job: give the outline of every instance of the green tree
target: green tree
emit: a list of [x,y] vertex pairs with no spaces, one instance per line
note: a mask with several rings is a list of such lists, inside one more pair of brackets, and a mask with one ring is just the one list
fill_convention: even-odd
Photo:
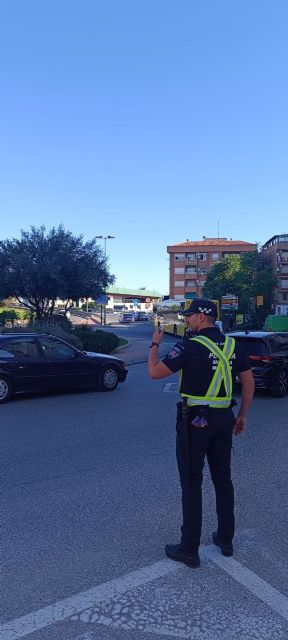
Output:
[[13,328],[15,321],[16,321],[20,319],[20,315],[17,311],[8,309],[6,310],[0,311],[0,326],[4,326],[4,327],[10,324]]
[[259,255],[257,269],[256,291],[257,291],[256,295],[263,295],[263,306],[258,307],[257,313],[260,321],[263,323],[267,315],[271,313],[272,306],[275,301],[275,295],[278,279],[270,259],[268,259],[262,254]]
[[82,235],[75,236],[61,225],[57,228],[52,228],[47,234],[44,225],[39,228],[31,227],[29,231],[21,231],[20,239],[4,240],[0,242],[0,298],[6,298],[12,296],[29,308],[35,311],[37,319],[52,317],[57,297],[67,302],[65,306],[66,313],[76,299],[92,297],[96,298],[116,279],[109,272],[107,261],[102,250],[98,245],[96,239],[84,242]]
[[[265,257],[262,253],[254,252],[249,252],[238,255],[231,255],[226,257],[220,262],[214,265],[209,271],[206,282],[203,288],[203,296],[221,300],[221,296],[231,293],[239,297],[239,311],[244,313],[250,310],[255,315],[255,322],[261,324],[266,316],[270,312],[275,296],[275,290],[277,282],[277,278],[274,272],[273,265]],[[263,296],[264,302],[263,306],[257,308],[256,303],[256,299],[259,295]]]
[[239,283],[237,280],[237,276],[241,268],[240,255],[228,255],[221,261],[215,264],[209,271],[203,290],[203,296],[213,299],[221,299],[222,296],[230,293],[238,295],[239,287]]

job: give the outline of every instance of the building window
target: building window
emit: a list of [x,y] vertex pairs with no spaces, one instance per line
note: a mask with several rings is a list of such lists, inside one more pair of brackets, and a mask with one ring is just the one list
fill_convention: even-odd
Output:
[[184,267],[180,267],[182,268],[175,268],[174,273],[177,274],[184,274]]
[[196,258],[196,254],[194,253],[187,253],[186,256],[186,260],[195,260]]
[[280,283],[280,288],[283,289],[288,289],[288,280],[282,280]]
[[175,281],[174,284],[175,289],[177,287],[184,287],[184,281],[180,280],[179,281]]
[[227,257],[228,256],[235,255],[233,256],[241,255],[241,253],[246,253],[244,252],[238,252],[232,251],[234,252],[230,251],[232,252],[224,252],[223,254],[223,258]]
[[196,271],[196,267],[186,267],[186,269],[185,273],[188,274],[195,274],[197,270]]
[[207,253],[197,253],[196,256],[196,258],[200,260],[205,261],[207,260]]
[[219,253],[212,253],[212,260],[218,260],[219,258]]
[[185,259],[185,254],[175,254],[175,260],[178,261],[184,261]]

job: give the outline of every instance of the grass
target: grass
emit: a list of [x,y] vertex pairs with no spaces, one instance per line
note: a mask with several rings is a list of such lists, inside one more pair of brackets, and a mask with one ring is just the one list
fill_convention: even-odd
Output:
[[126,339],[122,338],[118,336],[119,342],[118,346],[120,346],[118,347],[126,345],[130,342]]

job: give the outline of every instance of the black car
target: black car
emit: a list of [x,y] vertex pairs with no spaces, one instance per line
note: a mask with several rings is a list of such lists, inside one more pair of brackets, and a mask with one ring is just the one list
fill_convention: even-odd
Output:
[[282,332],[249,331],[245,332],[232,332],[227,334],[234,338],[241,344],[249,356],[256,388],[261,388],[267,390],[275,397],[284,397],[288,391],[288,332]]
[[0,403],[6,402],[14,393],[57,390],[74,388],[95,387],[104,391],[111,391],[115,389],[119,382],[124,382],[127,375],[125,364],[121,359],[108,355],[81,351],[55,336],[47,334],[18,334],[0,334]]

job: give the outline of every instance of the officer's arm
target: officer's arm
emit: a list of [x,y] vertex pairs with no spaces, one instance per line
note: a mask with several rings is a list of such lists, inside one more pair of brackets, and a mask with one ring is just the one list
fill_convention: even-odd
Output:
[[152,379],[159,379],[167,377],[173,373],[159,358],[158,351],[159,351],[158,347],[154,345],[149,349],[148,366],[148,370],[149,374]]
[[246,371],[240,372],[239,371],[238,376],[242,386],[241,402],[238,414],[235,421],[234,432],[237,435],[245,430],[247,414],[254,395],[255,385],[251,369]]

